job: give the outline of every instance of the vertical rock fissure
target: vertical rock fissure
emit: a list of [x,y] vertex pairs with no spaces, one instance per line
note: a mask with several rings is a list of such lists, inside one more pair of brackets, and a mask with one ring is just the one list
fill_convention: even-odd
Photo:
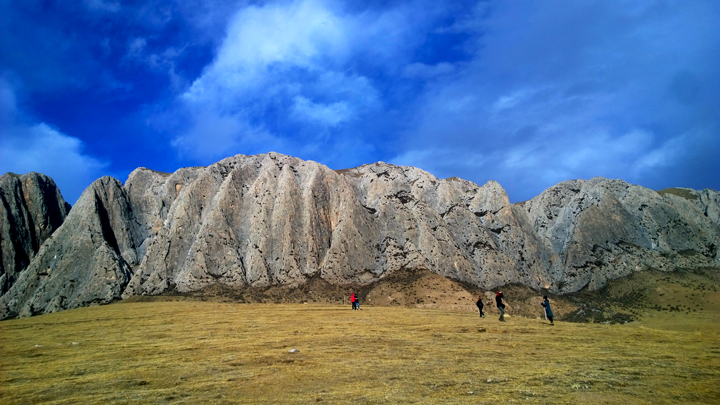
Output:
[[101,224],[101,229],[103,238],[109,245],[117,254],[119,258],[123,258],[122,257],[118,243],[111,225],[108,212],[101,200],[99,196],[96,193],[95,198],[96,206]]

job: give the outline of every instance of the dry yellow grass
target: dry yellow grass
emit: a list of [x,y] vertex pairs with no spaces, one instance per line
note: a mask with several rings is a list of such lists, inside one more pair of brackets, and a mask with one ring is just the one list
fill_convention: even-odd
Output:
[[514,317],[502,324],[493,317],[481,319],[471,313],[399,307],[363,307],[362,312],[332,305],[238,304],[186,300],[128,303],[78,309],[30,318],[0,322],[0,402],[13,404],[45,402],[62,403],[303,403],[320,401],[335,403],[493,403],[499,400],[532,403],[720,403],[720,329],[718,312],[686,315],[653,312],[647,321],[624,325],[558,323],[555,327],[538,320]]

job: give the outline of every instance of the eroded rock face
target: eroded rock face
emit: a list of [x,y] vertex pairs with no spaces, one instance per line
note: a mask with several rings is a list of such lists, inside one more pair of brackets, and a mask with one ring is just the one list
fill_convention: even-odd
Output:
[[132,274],[132,266],[137,264],[136,247],[132,226],[135,222],[121,183],[109,177],[102,177],[86,189],[62,225],[42,246],[28,268],[21,272],[17,281],[0,300],[0,318],[28,316],[95,304],[108,303],[120,297]]
[[[232,286],[298,285],[317,274],[333,284],[370,283],[393,271],[406,268],[424,268],[454,279],[488,287],[518,281],[538,287],[549,281],[547,272],[536,263],[530,263],[527,269],[517,263],[520,253],[506,251],[516,247],[514,240],[531,230],[528,223],[517,222],[505,191],[494,181],[482,187],[460,179],[440,180],[419,169],[379,163],[336,172],[316,163],[272,153],[258,156],[235,156],[205,168],[183,169],[171,175],[139,169],[131,174],[125,188],[144,237],[142,261],[123,295],[156,294],[171,288],[181,291],[193,291],[218,282]],[[542,244],[532,241],[518,245],[528,251],[543,250]]]
[[667,269],[703,266],[718,267],[720,196],[711,190],[659,194],[654,191],[615,180],[598,179],[562,182],[530,201],[511,205],[503,188],[494,181],[481,186],[456,178],[441,180],[417,168],[377,163],[337,172],[311,161],[271,153],[257,156],[234,156],[207,167],[183,168],[171,174],[139,168],[130,175],[124,187],[111,178],[99,179],[86,191],[60,230],[43,246],[24,277],[0,301],[1,317],[28,315],[137,295],[159,294],[169,290],[196,291],[218,283],[230,287],[298,286],[317,276],[334,285],[367,285],[403,269],[422,269],[487,290],[510,282],[561,293],[601,287],[606,281],[648,268]]
[[6,293],[9,288],[14,284],[18,276],[30,263],[35,256],[43,242],[62,224],[70,209],[70,205],[65,202],[59,190],[52,179],[42,174],[32,172],[24,175],[17,175],[10,173],[0,176],[0,296]]
[[550,188],[534,199],[521,204],[536,232],[553,253],[553,260],[547,265],[551,270],[552,284],[558,292],[572,292],[587,286],[592,289],[604,286],[607,280],[617,278],[650,268],[665,270],[680,268],[719,267],[720,223],[718,219],[719,192],[711,190],[696,191],[688,190],[680,195],[658,192],[617,180],[595,178],[588,181],[578,180],[564,182]]

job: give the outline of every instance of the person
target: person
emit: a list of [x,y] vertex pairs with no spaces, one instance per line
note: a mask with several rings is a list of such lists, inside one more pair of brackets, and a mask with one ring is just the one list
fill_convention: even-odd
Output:
[[540,304],[544,307],[547,319],[549,320],[551,325],[554,325],[553,319],[553,315],[547,295],[543,296],[544,301]]
[[476,304],[479,310],[479,316],[483,318],[485,317],[485,313],[484,315],[483,310],[484,305],[482,301],[482,296],[480,296],[477,301]]
[[360,306],[359,297],[358,295],[355,295],[355,300],[356,310],[360,310]]
[[500,290],[496,295],[496,303],[498,308],[500,312],[500,316],[499,321],[504,322],[505,322],[504,316],[505,310],[505,305],[503,302],[504,295]]
[[356,310],[356,300],[355,293],[351,293],[351,302],[352,310]]

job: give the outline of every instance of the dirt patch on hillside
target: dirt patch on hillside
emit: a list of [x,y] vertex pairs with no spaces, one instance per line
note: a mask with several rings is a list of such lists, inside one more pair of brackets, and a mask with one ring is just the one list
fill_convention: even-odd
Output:
[[478,311],[475,305],[476,297],[461,284],[457,282],[431,272],[425,269],[405,269],[393,273],[376,283],[365,296],[365,300],[369,305],[414,307],[469,311]]

